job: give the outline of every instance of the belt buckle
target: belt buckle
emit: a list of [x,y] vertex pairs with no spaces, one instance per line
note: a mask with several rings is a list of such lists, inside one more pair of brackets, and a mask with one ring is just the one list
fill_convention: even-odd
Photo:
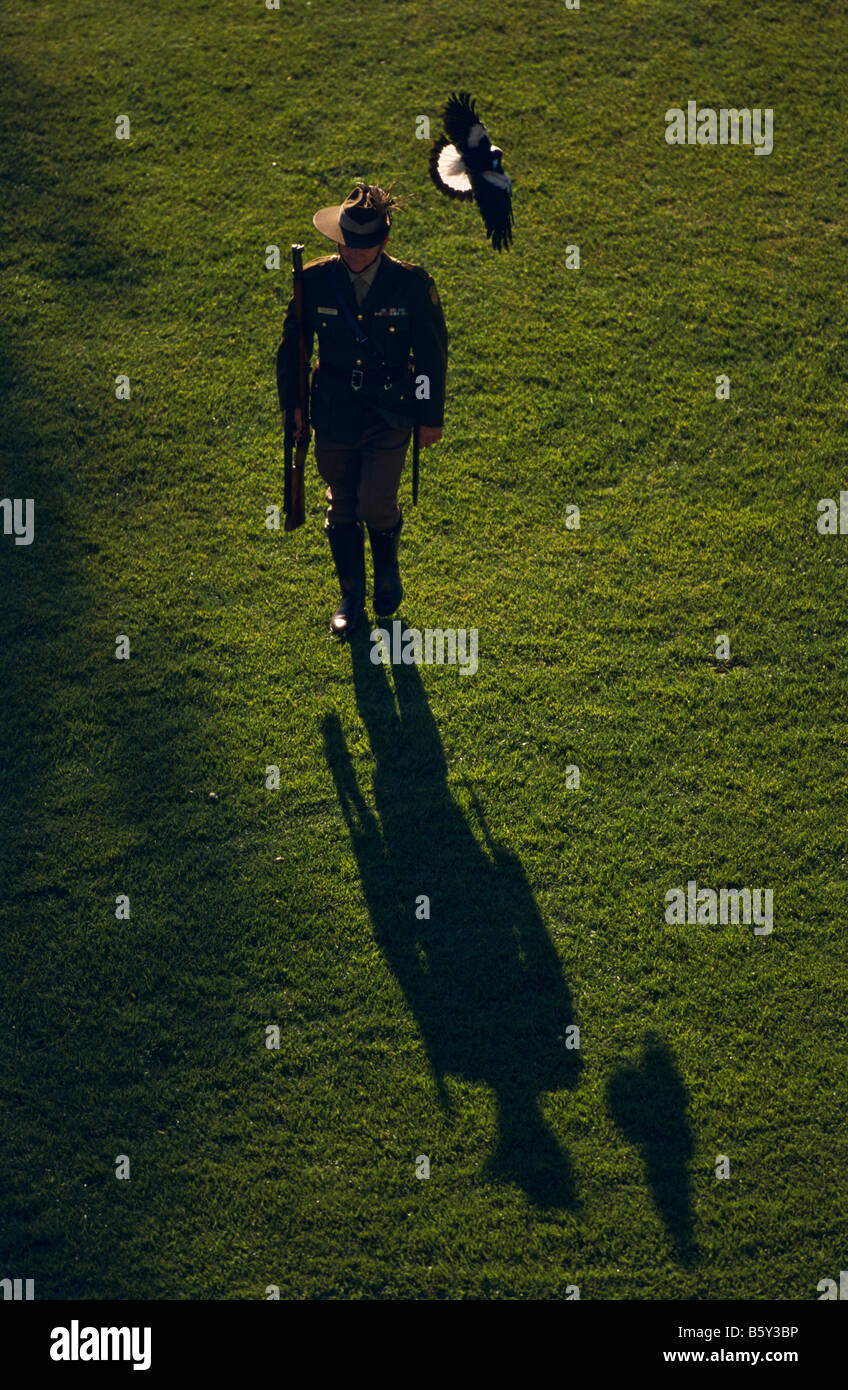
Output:
[[360,369],[353,369],[351,375],[351,389],[355,391],[360,390],[363,384],[363,371]]

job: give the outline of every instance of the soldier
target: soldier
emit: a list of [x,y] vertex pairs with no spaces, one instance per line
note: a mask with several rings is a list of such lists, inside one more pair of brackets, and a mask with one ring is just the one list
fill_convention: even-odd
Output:
[[[397,493],[412,430],[418,425],[420,447],[427,448],[442,436],[448,333],[434,281],[421,267],[392,257],[385,252],[395,199],[379,186],[358,184],[342,204],[321,209],[312,217],[316,229],[335,243],[339,252],[308,263],[303,270],[303,325],[307,362],[317,333],[319,358],[311,379],[309,409],[318,472],[326,484],[327,512],[325,525],[341,588],[341,601],[331,620],[331,630],[342,637],[354,633],[365,606],[364,524],[368,527],[374,566],[374,606],[379,616],[395,613],[403,597],[397,555],[403,516]],[[292,300],[289,305],[275,365],[282,416],[297,396],[297,327]],[[294,407],[295,434],[299,438],[305,429],[301,409]]]

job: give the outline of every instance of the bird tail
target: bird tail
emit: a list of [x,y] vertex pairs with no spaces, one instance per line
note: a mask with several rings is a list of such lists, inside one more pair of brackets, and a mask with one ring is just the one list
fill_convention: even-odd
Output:
[[471,181],[467,174],[459,152],[447,137],[441,135],[431,148],[429,158],[429,170],[433,182],[440,192],[449,197],[465,201],[471,200],[473,196]]

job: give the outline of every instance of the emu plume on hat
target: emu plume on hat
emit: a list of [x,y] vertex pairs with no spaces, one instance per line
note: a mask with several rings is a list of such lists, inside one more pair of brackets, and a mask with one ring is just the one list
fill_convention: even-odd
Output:
[[381,244],[389,232],[392,209],[396,204],[390,193],[374,185],[358,184],[341,204],[320,209],[313,217],[313,224],[320,233],[336,243],[341,243],[354,248],[367,248]]
[[502,168],[503,150],[492,145],[485,127],[480,120],[470,92],[452,93],[444,109],[443,124],[447,133],[435,141],[430,152],[430,172],[436,187],[448,197],[468,201],[473,198],[477,203],[486,228],[486,233],[496,250],[508,249],[512,240],[512,218],[511,181]]

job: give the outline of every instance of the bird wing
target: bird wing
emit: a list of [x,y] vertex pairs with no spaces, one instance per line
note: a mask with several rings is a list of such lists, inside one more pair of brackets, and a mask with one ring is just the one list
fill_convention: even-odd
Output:
[[465,200],[470,200],[473,196],[472,183],[459,150],[442,135],[431,147],[429,164],[431,176],[437,188],[449,197]]
[[488,138],[486,129],[479,118],[474,101],[469,92],[451,93],[443,113],[443,122],[445,130],[453,143],[462,151],[475,148],[483,140]]
[[496,250],[508,249],[512,241],[513,216],[512,212],[511,181],[506,174],[489,171],[473,178],[473,192],[486,228],[487,234]]

